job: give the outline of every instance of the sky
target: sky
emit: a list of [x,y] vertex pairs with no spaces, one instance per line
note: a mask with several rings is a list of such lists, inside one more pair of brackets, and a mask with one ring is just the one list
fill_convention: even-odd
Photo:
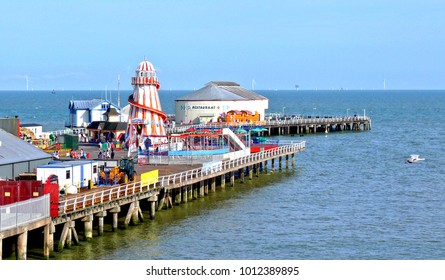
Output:
[[296,84],[301,89],[389,89],[445,89],[445,0],[279,0],[275,1],[247,0],[180,1],[176,0],[83,0],[71,1],[37,0],[4,1],[0,13],[0,90],[108,90],[117,89],[119,78],[120,90],[132,89],[130,80],[139,64],[145,57],[155,66],[162,90],[199,89],[210,81],[233,81],[248,89],[295,89]]

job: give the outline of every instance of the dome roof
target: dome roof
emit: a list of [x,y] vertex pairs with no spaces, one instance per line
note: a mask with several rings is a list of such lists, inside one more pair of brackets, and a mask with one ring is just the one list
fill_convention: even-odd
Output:
[[155,72],[155,70],[153,66],[149,61],[145,60],[140,63],[139,64],[137,69],[135,70],[138,72]]

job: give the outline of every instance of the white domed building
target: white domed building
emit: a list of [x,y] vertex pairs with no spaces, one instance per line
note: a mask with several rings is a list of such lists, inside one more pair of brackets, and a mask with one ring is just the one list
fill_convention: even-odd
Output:
[[213,122],[217,122],[218,118],[230,111],[247,111],[253,114],[258,113],[260,116],[260,121],[264,121],[265,112],[268,107],[268,99],[261,95],[252,91],[248,90],[233,82],[227,82],[213,81],[208,83],[202,88],[198,90],[175,100],[175,123],[191,123],[195,124]]

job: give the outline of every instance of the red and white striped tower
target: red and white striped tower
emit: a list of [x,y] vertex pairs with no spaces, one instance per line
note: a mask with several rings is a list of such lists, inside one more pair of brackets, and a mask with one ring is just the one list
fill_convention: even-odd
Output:
[[152,64],[144,58],[136,70],[136,76],[132,78],[131,82],[134,87],[133,94],[129,96],[128,102],[130,106],[128,123],[127,128],[127,142],[129,150],[128,154],[138,151],[139,146],[141,150],[146,150],[148,142],[152,147],[167,142],[166,130],[164,125],[167,115],[162,111],[158,91],[160,87],[155,70]]

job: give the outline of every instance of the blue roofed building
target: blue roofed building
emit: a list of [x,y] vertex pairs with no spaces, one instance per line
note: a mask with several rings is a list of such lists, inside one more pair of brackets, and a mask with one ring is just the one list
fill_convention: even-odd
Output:
[[66,125],[67,127],[72,128],[75,134],[80,133],[86,133],[86,129],[92,122],[109,121],[109,114],[110,110],[116,113],[112,121],[120,122],[125,120],[121,120],[121,112],[122,108],[112,102],[106,100],[100,99],[93,99],[91,100],[71,100],[68,107],[70,112],[70,116],[69,121]]

